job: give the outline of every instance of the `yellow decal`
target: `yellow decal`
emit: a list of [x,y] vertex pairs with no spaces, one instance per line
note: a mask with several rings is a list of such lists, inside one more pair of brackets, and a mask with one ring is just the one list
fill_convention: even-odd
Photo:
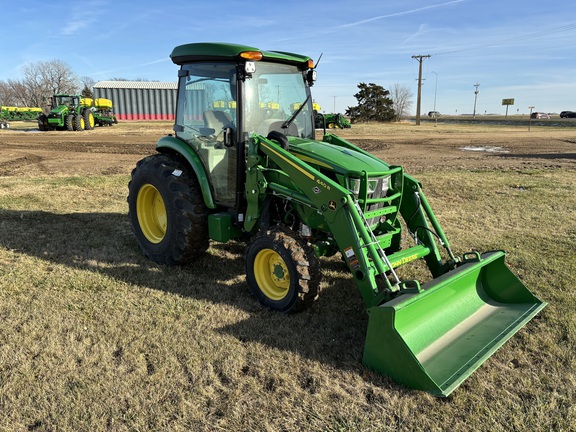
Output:
[[391,262],[392,267],[397,267],[401,265],[405,264],[414,260],[418,258],[418,256],[417,254],[413,254],[413,255],[406,257],[403,258],[398,261]]
[[330,190],[330,186],[324,182],[320,179],[316,179],[316,183],[328,190]]
[[313,174],[300,167],[284,157],[284,156],[279,153],[274,149],[269,146],[264,142],[261,142],[261,144],[273,153],[291,165],[305,175],[312,180],[316,179],[315,178]]
[[329,165],[316,159],[307,156],[301,155],[295,155],[296,157],[305,162],[320,166],[322,167],[331,169],[333,167]]

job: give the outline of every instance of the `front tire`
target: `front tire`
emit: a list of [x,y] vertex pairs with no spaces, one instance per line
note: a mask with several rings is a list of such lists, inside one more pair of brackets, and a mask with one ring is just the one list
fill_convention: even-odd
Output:
[[69,113],[66,117],[65,121],[66,125],[66,129],[69,131],[74,131],[75,123],[75,119],[74,115],[70,114]]
[[94,116],[91,110],[87,109],[83,112],[84,124],[86,130],[92,130],[94,129],[95,121]]
[[49,126],[47,117],[45,114],[41,114],[38,118],[37,120],[38,124],[38,129],[41,131],[45,131],[49,130]]
[[81,115],[75,115],[74,118],[74,130],[77,131],[84,131],[85,129],[85,124],[84,117]]
[[208,249],[209,244],[207,216],[208,212],[194,172],[179,155],[155,154],[138,162],[129,184],[129,218],[138,244],[145,256],[156,263],[168,265],[181,265],[189,263]]
[[247,246],[245,262],[247,282],[252,292],[262,305],[281,312],[295,312],[307,309],[318,297],[321,276],[319,264],[312,247],[308,246],[306,242],[287,229],[277,228],[259,232]]

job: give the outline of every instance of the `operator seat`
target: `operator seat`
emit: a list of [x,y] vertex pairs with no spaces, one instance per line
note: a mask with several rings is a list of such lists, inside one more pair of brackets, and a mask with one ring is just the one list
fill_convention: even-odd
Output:
[[229,125],[233,122],[226,112],[222,111],[208,110],[203,113],[204,120],[206,128],[214,129],[216,137],[220,133],[224,127]]

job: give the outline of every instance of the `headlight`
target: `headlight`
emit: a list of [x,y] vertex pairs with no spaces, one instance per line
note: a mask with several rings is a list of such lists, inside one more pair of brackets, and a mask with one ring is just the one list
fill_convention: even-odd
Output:
[[348,178],[348,190],[356,196],[359,194],[360,187],[361,181],[360,179],[350,178]]
[[[373,178],[368,180],[367,190],[367,194],[371,195],[376,193],[376,196],[381,197],[386,196],[387,192],[389,188],[390,176],[382,178]],[[348,178],[348,190],[356,196],[358,196],[360,191],[361,179],[353,178]]]

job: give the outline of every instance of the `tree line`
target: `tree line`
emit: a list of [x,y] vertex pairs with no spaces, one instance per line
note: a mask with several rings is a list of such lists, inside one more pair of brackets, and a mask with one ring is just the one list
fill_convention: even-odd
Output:
[[[8,106],[35,107],[46,108],[53,94],[80,94],[84,97],[93,97],[92,89],[95,82],[91,77],[79,77],[73,72],[71,67],[61,60],[52,60],[34,62],[24,65],[22,69],[23,78],[19,80],[12,80],[0,81],[0,105]],[[394,120],[398,121],[406,115],[411,107],[413,95],[408,87],[395,83],[390,91],[374,83],[358,83],[359,91],[354,96],[357,100],[357,106],[347,108],[345,113],[353,123],[366,121],[387,122]],[[110,80],[127,80],[123,78],[113,78]],[[148,81],[139,77],[136,81]]]
[[[93,88],[95,81],[90,77],[84,76],[80,77],[75,74],[70,66],[61,60],[52,60],[33,62],[22,66],[22,79],[16,80],[9,79],[4,81],[0,80],[0,106],[34,107],[47,108],[53,95],[58,94],[80,95],[84,97],[93,98]],[[109,78],[114,81],[127,81],[127,78]],[[135,81],[149,81],[143,78],[136,78]]]
[[91,97],[94,80],[89,77],[78,77],[65,62],[57,60],[33,62],[22,66],[22,79],[17,80],[9,79],[5,81],[0,81],[0,104],[5,106],[38,107],[44,108],[54,94],[81,94],[86,97]]

